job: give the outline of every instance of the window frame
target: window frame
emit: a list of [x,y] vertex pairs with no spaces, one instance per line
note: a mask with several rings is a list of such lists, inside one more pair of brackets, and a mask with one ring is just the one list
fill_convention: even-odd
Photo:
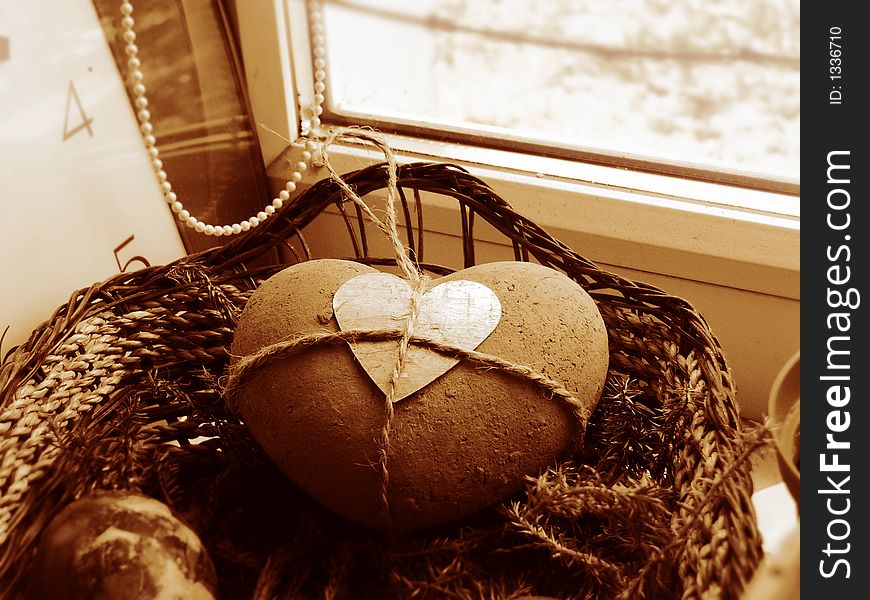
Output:
[[[416,137],[405,134],[386,135],[399,160],[435,160],[456,162],[497,183],[517,210],[547,226],[565,229],[567,224],[586,238],[596,238],[608,264],[616,257],[628,267],[799,300],[799,250],[800,228],[799,202],[792,193],[771,192],[628,169],[620,165],[602,165],[540,155],[533,146],[528,154],[480,145]],[[237,3],[240,37],[252,107],[266,164],[270,163],[299,136],[300,107],[312,105],[313,79],[306,0],[260,0]],[[363,159],[375,163],[379,158],[346,146],[331,152],[337,167],[359,168]],[[667,254],[686,253],[691,260],[674,261],[655,257],[651,249]],[[330,121],[335,115],[324,112],[324,124],[338,126],[352,124],[348,118]],[[577,205],[566,209],[574,196]],[[734,263],[741,265],[740,273],[735,272]]]

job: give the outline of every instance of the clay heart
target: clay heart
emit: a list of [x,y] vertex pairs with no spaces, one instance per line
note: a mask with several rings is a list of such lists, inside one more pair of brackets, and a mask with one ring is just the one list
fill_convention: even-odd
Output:
[[[368,527],[411,530],[451,521],[500,502],[522,487],[525,477],[537,475],[572,448],[603,389],[608,367],[608,342],[603,320],[590,296],[575,282],[555,270],[529,263],[506,262],[478,265],[432,282],[436,285],[463,280],[480,283],[493,292],[501,304],[501,317],[495,329],[479,345],[476,351],[559,381],[581,404],[571,409],[531,379],[465,359],[394,406],[387,447],[382,444],[386,410],[384,392],[373,382],[343,338],[290,354],[274,354],[245,375],[229,397],[259,445],[291,479],[328,509]],[[252,295],[239,320],[231,350],[233,366],[244,357],[312,336],[341,336],[333,305],[336,294],[352,277],[378,272],[362,264],[338,260],[313,260],[293,265],[264,282]],[[379,464],[382,449],[387,449],[389,521],[385,520],[381,495],[383,479]]]
[[[501,305],[495,294],[487,287],[477,282],[461,280],[442,283],[429,289],[419,299],[419,313],[414,325],[414,333],[451,347],[472,351],[497,327],[501,314]],[[413,289],[406,280],[387,273],[369,273],[356,276],[342,285],[335,294],[333,306],[335,316],[341,330],[402,330],[408,319]],[[433,381],[458,363],[459,359],[437,353],[425,347],[410,346],[396,386],[394,402],[401,400]],[[399,340],[379,342],[352,343],[351,347],[358,361],[378,387],[387,395],[390,378],[399,355]]]

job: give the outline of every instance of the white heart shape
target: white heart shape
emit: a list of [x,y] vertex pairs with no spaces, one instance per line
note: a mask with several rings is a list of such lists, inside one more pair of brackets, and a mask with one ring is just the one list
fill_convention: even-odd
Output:
[[[437,284],[421,296],[419,315],[414,328],[414,334],[463,350],[474,350],[497,326],[501,318],[501,303],[494,292],[479,282],[457,280]],[[333,310],[340,329],[344,331],[394,329],[401,332],[406,327],[413,290],[406,280],[388,273],[368,273],[353,277],[338,289],[333,299]],[[413,344],[409,348],[397,385],[394,402],[399,401],[427,385],[456,365],[459,360]],[[363,342],[349,344],[358,361],[378,387],[387,395],[390,378],[399,354],[399,340],[380,342]]]

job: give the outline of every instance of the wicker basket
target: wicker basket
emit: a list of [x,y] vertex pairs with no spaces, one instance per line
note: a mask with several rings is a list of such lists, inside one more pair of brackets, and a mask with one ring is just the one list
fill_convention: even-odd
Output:
[[[96,489],[135,488],[165,501],[198,530],[217,565],[225,598],[270,597],[306,585],[324,597],[338,597],[336,581],[353,581],[353,576],[337,577],[330,569],[346,562],[353,549],[418,544],[433,553],[427,561],[438,564],[435,553],[471,543],[473,531],[499,536],[497,544],[516,543],[516,550],[533,562],[541,581],[527,579],[522,591],[476,585],[468,597],[519,597],[526,592],[564,597],[738,597],[761,557],[761,544],[751,503],[752,484],[736,409],[734,387],[717,341],[702,317],[687,302],[653,287],[603,271],[515,212],[485,184],[454,165],[419,163],[399,167],[399,180],[409,248],[420,265],[436,274],[450,270],[424,262],[420,191],[455,198],[462,211],[462,249],[466,267],[475,264],[474,221],[484,219],[513,244],[516,261],[532,259],[565,272],[595,298],[610,333],[611,372],[633,382],[651,410],[670,410],[669,430],[652,431],[667,451],[658,451],[658,468],[642,467],[647,483],[661,489],[667,506],[669,538],[658,541],[641,554],[648,557],[615,579],[618,585],[592,581],[588,564],[613,559],[605,553],[580,560],[512,538],[496,509],[477,530],[467,524],[420,535],[426,540],[380,540],[376,534],[360,531],[313,505],[270,465],[220,396],[235,320],[254,287],[285,265],[269,259],[330,205],[337,205],[346,220],[357,259],[372,264],[390,263],[370,256],[360,213],[344,209],[344,198],[334,181],[323,180],[310,188],[272,220],[223,246],[192,255],[167,265],[118,275],[74,294],[5,361],[0,371],[0,597],[15,597],[26,589],[28,567],[44,525],[67,501]],[[386,170],[382,164],[345,175],[361,197],[386,187]],[[315,539],[324,555],[304,559],[320,562],[295,571],[301,556],[282,546],[281,539],[304,545]],[[407,597],[446,597],[438,586],[421,580]],[[571,531],[548,530],[555,543],[568,542]],[[368,597],[383,597],[373,584],[367,586]],[[498,549],[495,555],[511,555],[511,545]],[[347,597],[367,597],[360,589]],[[430,568],[436,580],[443,572]]]

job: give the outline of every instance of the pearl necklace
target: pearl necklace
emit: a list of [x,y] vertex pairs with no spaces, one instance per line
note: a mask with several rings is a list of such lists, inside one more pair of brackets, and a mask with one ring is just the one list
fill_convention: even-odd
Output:
[[296,190],[313,157],[320,149],[317,130],[321,124],[322,106],[326,84],[324,43],[321,0],[315,0],[310,11],[310,23],[314,60],[314,90],[311,116],[303,126],[301,138],[306,140],[301,156],[284,187],[273,200],[255,215],[246,220],[228,225],[218,225],[208,224],[192,215],[183,205],[173,190],[159,153],[149,110],[143,73],[136,43],[135,22],[132,17],[133,7],[131,0],[123,0],[120,7],[122,32],[129,71],[129,81],[142,137],[163,196],[172,211],[182,223],[200,233],[207,235],[221,236],[238,234],[256,227],[278,211]]

